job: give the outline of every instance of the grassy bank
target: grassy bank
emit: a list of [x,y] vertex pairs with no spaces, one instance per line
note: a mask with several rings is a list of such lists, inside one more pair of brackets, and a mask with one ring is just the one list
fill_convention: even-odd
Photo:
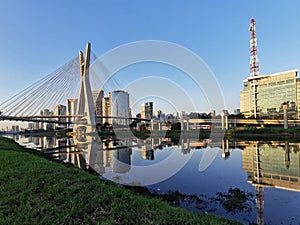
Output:
[[175,208],[157,199],[149,199],[135,194],[131,191],[123,189],[110,182],[101,180],[96,176],[75,167],[57,162],[48,160],[32,150],[25,149],[16,144],[12,140],[0,137],[0,180],[1,184],[0,189],[0,224],[28,224],[32,225],[37,224],[239,224],[238,222],[230,221],[210,215],[198,215],[190,213],[180,208]]

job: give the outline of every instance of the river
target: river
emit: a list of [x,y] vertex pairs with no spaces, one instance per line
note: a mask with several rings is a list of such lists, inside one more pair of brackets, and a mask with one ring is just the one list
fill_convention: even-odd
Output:
[[209,140],[193,140],[187,139],[178,141],[168,138],[128,139],[116,140],[112,138],[101,139],[97,137],[87,137],[83,140],[75,140],[71,138],[10,136],[22,145],[39,150],[55,158],[74,165],[84,169],[90,169],[96,172],[104,179],[108,179],[120,184],[145,187],[155,196],[161,196],[169,201],[174,205],[178,205],[196,213],[209,213],[240,221],[246,224],[300,224],[299,206],[300,202],[300,157],[299,152],[300,144],[286,141],[248,141],[244,140],[234,141],[225,140],[212,146]]

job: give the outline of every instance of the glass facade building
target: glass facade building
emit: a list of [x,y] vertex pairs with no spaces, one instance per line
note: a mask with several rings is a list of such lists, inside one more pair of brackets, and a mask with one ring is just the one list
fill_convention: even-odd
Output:
[[287,104],[288,119],[298,119],[300,115],[299,112],[300,106],[299,102],[300,98],[300,81],[297,77],[297,70],[291,70],[283,72],[274,74],[255,76],[257,77],[251,77],[243,81],[244,85],[243,89],[240,93],[240,109],[247,119],[252,116],[256,113],[257,117],[261,118],[276,119],[283,119],[283,104]]
[[122,90],[115,90],[117,91],[110,92],[109,95],[111,111],[111,116],[114,117],[122,117],[119,119],[120,118],[116,118],[112,119],[112,124],[115,125],[129,125],[129,120],[124,118],[129,118],[130,114],[129,99],[129,93],[126,92]]

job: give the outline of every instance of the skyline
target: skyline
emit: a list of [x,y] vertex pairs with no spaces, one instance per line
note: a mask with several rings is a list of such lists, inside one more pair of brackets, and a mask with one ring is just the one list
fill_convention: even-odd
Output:
[[[200,2],[194,1],[174,3],[170,1],[161,2],[157,1],[147,2],[132,1],[126,2],[117,1],[103,2],[89,1],[84,4],[79,1],[52,1],[42,3],[34,0],[29,2],[13,1],[3,3],[0,10],[1,26],[4,34],[0,36],[1,49],[0,58],[1,88],[0,93],[0,103],[37,81],[41,79],[77,55],[78,51],[84,48],[86,42],[91,42],[93,46],[93,51],[98,57],[119,46],[133,42],[147,40],[156,40],[174,43],[188,49],[199,56],[214,73],[223,93],[226,107],[230,112],[239,107],[239,94],[243,85],[242,81],[249,76],[250,49],[249,45],[250,37],[249,27],[251,18],[255,18],[258,43],[258,53],[261,74],[269,74],[294,69],[299,69],[300,55],[300,48],[297,37],[300,32],[300,20],[296,17],[300,9],[300,2],[290,0],[288,4],[277,1],[272,1],[272,8],[268,2],[251,1],[255,7],[241,4],[237,1],[228,1]],[[115,74],[122,84],[128,85],[145,74],[150,77],[161,76],[168,79],[176,74],[184,89],[189,84],[179,70],[163,65],[138,65],[125,68]],[[209,108],[205,107],[199,111],[209,112]],[[181,109],[188,112],[192,111],[189,109]]]

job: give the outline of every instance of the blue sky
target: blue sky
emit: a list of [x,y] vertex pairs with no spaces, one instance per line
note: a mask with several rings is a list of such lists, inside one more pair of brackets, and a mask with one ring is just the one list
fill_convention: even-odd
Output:
[[[239,93],[242,89],[242,80],[249,76],[249,43],[250,35],[248,28],[252,17],[256,18],[256,26],[261,74],[271,73],[300,68],[300,1],[295,0],[281,1],[224,1],[220,0],[204,1],[190,0],[182,1],[160,0],[146,1],[130,1],[112,0],[108,1],[92,0],[83,1],[75,0],[53,0],[49,1],[31,0],[1,1],[0,14],[0,25],[1,29],[0,42],[0,103],[53,71],[77,55],[78,51],[84,49],[86,42],[91,42],[93,51],[99,56],[112,49],[130,42],[145,40],[161,40],[175,43],[189,49],[200,57],[210,68],[216,76],[224,95],[226,107],[231,111],[239,106]],[[133,82],[129,79],[138,79],[138,74],[132,77],[119,75],[119,79],[123,82]],[[124,70],[124,74],[129,71],[135,73],[134,68]],[[159,67],[154,69],[155,75],[159,74]],[[199,110],[210,110],[205,108]],[[162,73],[167,71],[162,69]]]

